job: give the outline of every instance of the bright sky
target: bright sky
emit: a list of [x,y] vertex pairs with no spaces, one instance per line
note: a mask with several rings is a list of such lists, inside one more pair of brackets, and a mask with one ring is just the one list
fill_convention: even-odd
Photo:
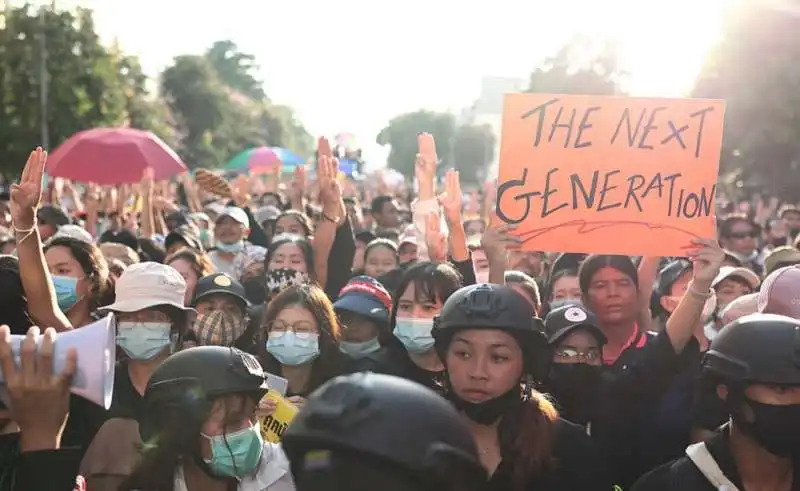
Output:
[[514,0],[427,0],[379,1],[363,0],[291,0],[226,0],[218,3],[193,0],[56,0],[60,6],[80,4],[94,8],[99,31],[106,41],[116,36],[126,52],[139,55],[148,73],[156,74],[178,54],[201,52],[216,40],[230,39],[259,60],[267,93],[274,101],[294,107],[300,119],[313,134],[331,136],[342,131],[354,132],[369,154],[375,151],[374,136],[394,115],[423,108],[458,111],[472,104],[479,93],[481,76],[527,76],[536,65],[576,32],[608,34],[622,43],[626,65],[632,76],[632,90],[637,95],[680,96],[690,85],[710,44],[718,37],[721,11],[727,0],[564,0],[557,2]]

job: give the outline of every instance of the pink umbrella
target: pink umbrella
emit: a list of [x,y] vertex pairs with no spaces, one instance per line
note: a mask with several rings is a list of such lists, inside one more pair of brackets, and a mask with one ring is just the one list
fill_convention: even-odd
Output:
[[152,169],[154,180],[162,180],[187,170],[186,166],[175,152],[157,136],[150,132],[131,128],[97,128],[76,133],[55,149],[48,158],[47,171],[49,176],[66,178],[78,182],[112,185],[141,182],[146,168]]

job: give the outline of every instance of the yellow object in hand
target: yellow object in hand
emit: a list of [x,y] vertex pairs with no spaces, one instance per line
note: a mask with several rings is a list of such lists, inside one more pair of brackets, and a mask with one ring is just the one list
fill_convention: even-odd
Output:
[[279,442],[284,432],[294,418],[298,411],[297,407],[282,396],[276,391],[271,390],[263,397],[275,402],[277,406],[275,410],[271,415],[259,417],[262,436],[265,440],[274,443]]

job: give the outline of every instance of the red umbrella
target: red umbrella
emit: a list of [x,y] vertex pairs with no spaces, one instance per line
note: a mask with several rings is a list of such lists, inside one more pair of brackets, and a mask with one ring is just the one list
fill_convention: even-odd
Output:
[[55,149],[48,158],[47,171],[49,176],[66,178],[77,182],[113,185],[138,182],[142,180],[146,168],[152,168],[154,180],[162,180],[187,170],[180,157],[165,143],[152,132],[129,128],[97,128],[76,133]]

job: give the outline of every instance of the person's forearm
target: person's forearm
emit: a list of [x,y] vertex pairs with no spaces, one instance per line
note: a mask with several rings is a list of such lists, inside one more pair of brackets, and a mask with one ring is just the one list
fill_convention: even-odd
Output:
[[463,223],[459,220],[452,224],[448,219],[449,234],[450,254],[454,261],[465,261],[470,258],[469,250],[467,246],[466,235],[465,231],[463,227]]
[[38,325],[56,328],[58,332],[71,329],[72,325],[58,306],[57,299],[50,274],[47,268],[41,241],[35,221],[32,232],[28,236],[28,232],[16,232],[17,246],[17,251],[21,281],[27,300],[28,308],[33,319]]
[[665,329],[676,353],[681,353],[694,334],[694,327],[700,322],[706,299],[702,298],[710,292],[710,283],[692,280],[687,291],[681,299],[678,305],[667,321]]

